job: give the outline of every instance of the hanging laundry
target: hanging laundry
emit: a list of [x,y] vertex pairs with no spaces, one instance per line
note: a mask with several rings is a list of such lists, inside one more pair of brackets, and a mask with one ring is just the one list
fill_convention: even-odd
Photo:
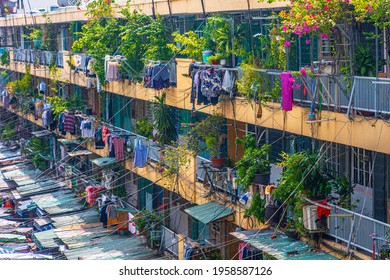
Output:
[[84,138],[91,138],[95,136],[95,130],[92,121],[88,120],[82,120],[80,124],[81,136]]
[[201,89],[202,95],[206,97],[208,101],[211,101],[212,96],[213,97],[218,97],[219,93],[219,92],[222,88],[222,86],[221,71],[217,70],[211,69],[203,71],[202,70],[201,77],[202,82],[201,85]]
[[88,63],[87,66],[87,70],[86,72],[87,76],[91,77],[95,77],[96,75],[95,71],[94,73],[94,68],[96,63],[96,59],[95,58],[91,58]]
[[108,61],[107,64],[106,73],[106,75],[105,79],[110,82],[119,80],[119,63],[116,61]]
[[232,71],[226,70],[224,76],[223,75],[222,89],[229,93],[229,94],[232,99],[233,95],[233,90],[235,83],[235,75]]
[[104,143],[107,143],[107,139],[110,134],[110,130],[107,128],[109,127],[103,126],[101,130],[102,132],[102,139]]
[[37,119],[42,117],[43,109],[44,111],[44,106],[45,102],[42,100],[35,102],[35,118]]
[[100,128],[98,128],[95,134],[95,149],[104,149],[105,147],[105,142],[103,140],[102,133],[102,129]]
[[47,108],[43,110],[42,117],[42,125],[48,129],[51,124],[53,120],[53,113],[51,109],[52,108]]
[[119,138],[114,138],[111,140],[114,147],[114,151],[116,160],[118,161],[122,161],[125,159],[124,152],[124,146],[126,142],[127,141],[123,138],[117,137]]
[[152,88],[158,90],[160,90],[164,88],[168,88],[170,85],[170,72],[167,66],[168,65],[163,64],[160,62],[156,63],[158,64],[154,64],[147,66],[144,72],[144,86],[148,88]]
[[47,88],[46,82],[45,84],[43,81],[38,85],[38,89],[41,94],[44,94],[46,92]]
[[70,113],[65,113],[65,114],[63,122],[63,126],[64,124],[63,130],[66,132],[70,132],[72,134],[76,133],[75,132],[75,125],[76,119],[74,114]]
[[286,111],[290,111],[292,110],[293,100],[293,96],[294,80],[292,74],[289,72],[282,72],[280,75],[281,80],[282,94],[282,109]]
[[135,146],[134,159],[134,167],[144,168],[146,166],[148,149],[147,147],[142,145],[138,139],[135,139],[135,143],[134,148]]

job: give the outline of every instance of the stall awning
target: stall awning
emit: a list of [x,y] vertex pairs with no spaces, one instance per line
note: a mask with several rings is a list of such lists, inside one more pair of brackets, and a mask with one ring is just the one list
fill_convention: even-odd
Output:
[[80,151],[70,152],[68,154],[70,157],[81,156],[91,155],[92,153],[91,151],[87,150],[78,150]]
[[184,210],[185,212],[194,218],[205,224],[207,224],[211,222],[222,218],[233,214],[234,210],[231,208],[218,203],[219,202],[213,201],[211,201],[205,204],[195,206]]
[[43,137],[45,136],[53,134],[52,133],[52,132],[47,130],[44,130],[40,131],[30,132],[36,137]]
[[111,157],[101,157],[103,158],[99,158],[91,160],[92,163],[100,167],[109,166],[107,165],[114,164],[116,162],[115,158]]
[[[263,251],[266,259],[291,260],[337,260],[337,258],[325,252],[316,252],[312,246],[304,241],[293,239],[281,232],[276,232],[269,230],[252,230],[248,231],[241,231],[229,233],[240,240],[248,243],[254,247]],[[276,238],[272,238],[270,237],[276,234]]]

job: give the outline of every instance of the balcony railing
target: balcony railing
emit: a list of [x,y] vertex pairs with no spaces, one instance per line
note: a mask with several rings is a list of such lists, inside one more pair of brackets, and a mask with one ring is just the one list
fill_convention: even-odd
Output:
[[178,234],[163,226],[162,229],[162,245],[164,249],[172,253],[173,255],[178,256],[178,243],[179,239]]
[[233,188],[233,183],[228,175],[227,169],[219,169],[212,166],[211,161],[197,155],[196,160],[196,170],[197,180],[206,183],[206,182],[212,187],[214,191],[221,191],[226,193],[230,195],[235,195]]
[[390,234],[390,225],[371,218],[336,206],[332,206],[331,211],[328,234],[333,237],[346,243],[347,245],[347,252],[352,247],[357,247],[372,254],[374,243],[377,250],[385,241],[385,236]]

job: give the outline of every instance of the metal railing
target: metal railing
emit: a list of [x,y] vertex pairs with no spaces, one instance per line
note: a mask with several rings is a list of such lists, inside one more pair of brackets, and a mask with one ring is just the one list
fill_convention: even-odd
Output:
[[371,112],[375,114],[376,117],[379,114],[390,114],[390,79],[386,78],[364,77],[354,77],[352,89],[348,107],[348,114],[358,111],[362,111]]
[[162,229],[162,244],[163,248],[178,257],[178,243],[179,239],[178,234],[163,226]]
[[217,190],[225,192],[232,195],[235,195],[235,193],[232,186],[232,182],[228,180],[227,175],[227,171],[216,168],[212,166],[211,161],[200,156],[196,156],[196,170],[197,180],[203,182],[207,182],[211,185]]
[[332,206],[330,215],[328,236],[329,235],[348,244],[347,245],[347,253],[352,246],[368,252],[372,254],[374,241],[375,243],[375,247],[378,248],[383,245],[385,236],[390,233],[390,225],[352,211],[336,206]]

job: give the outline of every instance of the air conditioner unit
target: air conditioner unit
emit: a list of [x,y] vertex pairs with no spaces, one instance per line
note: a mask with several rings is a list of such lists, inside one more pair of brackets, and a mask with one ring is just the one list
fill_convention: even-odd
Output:
[[317,206],[313,205],[303,206],[303,220],[304,228],[310,232],[325,232],[329,227],[329,216],[326,220],[326,226],[321,227],[321,223],[317,222],[316,221],[318,217],[317,212]]

